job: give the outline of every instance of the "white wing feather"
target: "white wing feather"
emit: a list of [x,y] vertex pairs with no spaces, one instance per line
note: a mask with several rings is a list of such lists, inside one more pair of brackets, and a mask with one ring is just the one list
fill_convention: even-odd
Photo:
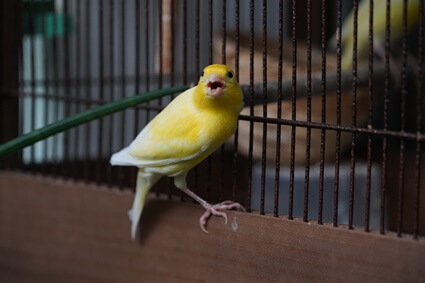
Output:
[[147,160],[139,159],[129,153],[129,147],[127,147],[112,155],[110,160],[110,164],[114,166],[116,165],[123,166],[134,166],[141,167],[154,166],[152,167],[163,166],[173,164],[183,161],[191,160],[191,159],[195,158],[204,152],[206,150],[199,151],[194,154],[180,158],[172,158],[156,160]]

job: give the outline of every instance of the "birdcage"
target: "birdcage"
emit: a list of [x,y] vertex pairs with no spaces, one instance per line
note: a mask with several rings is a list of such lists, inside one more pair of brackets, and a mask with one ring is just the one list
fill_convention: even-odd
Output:
[[425,192],[422,180],[424,65],[424,1],[344,0],[299,1],[181,0],[104,0],[92,1],[70,0],[6,0],[1,2],[0,144],[101,105],[160,89],[196,85],[204,67],[213,63],[226,64],[234,70],[243,92],[245,106],[239,116],[238,129],[221,147],[188,173],[188,187],[209,202],[219,202],[227,199],[241,203],[247,212],[227,211],[228,225],[215,216],[208,220],[208,235],[199,229],[198,218],[203,209],[175,188],[171,178],[162,178],[152,189],[143,213],[137,239],[131,240],[127,211],[131,206],[138,170],[134,167],[113,167],[108,163],[112,154],[130,143],[137,135],[178,93],[155,99],[50,136],[0,159],[0,277],[4,282],[51,281],[59,282],[208,281],[418,281],[424,281]]

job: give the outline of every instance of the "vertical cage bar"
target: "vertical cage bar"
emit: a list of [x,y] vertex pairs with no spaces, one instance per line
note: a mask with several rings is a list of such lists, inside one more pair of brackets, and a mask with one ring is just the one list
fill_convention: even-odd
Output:
[[[277,114],[277,118],[281,120],[282,114],[282,80],[283,48],[283,0],[280,0],[279,3],[279,46],[278,69],[278,89]],[[281,125],[277,125],[276,132],[276,148],[275,171],[274,198],[274,217],[278,217],[279,211],[279,207],[280,173],[280,169],[281,147]]]
[[[135,0],[135,92],[138,93],[140,92],[140,2],[139,0]],[[134,133],[135,137],[138,133],[139,129],[139,109],[135,108],[135,122]]]
[[195,60],[196,72],[194,72],[198,75],[200,75],[200,0],[196,0],[195,12],[196,16],[195,23]]
[[[183,65],[182,71],[183,79],[183,84],[187,84],[187,0],[183,0],[183,38],[182,57]],[[183,201],[185,197],[185,193],[182,191],[180,191],[180,197],[181,201]]]
[[171,16],[170,26],[171,34],[171,47],[170,51],[171,55],[171,65],[170,72],[171,82],[171,86],[174,86],[175,82],[175,53],[174,51],[176,46],[175,45],[175,0],[171,0],[171,12],[170,10]]
[[[199,77],[200,75],[200,0],[196,0],[195,7],[195,75]],[[194,171],[194,187],[195,193],[198,189],[198,180],[199,170],[198,166],[195,166]]]
[[170,19],[170,26],[169,26],[171,37],[171,48],[169,49],[170,57],[171,57],[170,64],[171,65],[169,69],[170,81],[170,85],[174,87],[175,81],[174,72],[175,58],[174,54],[175,54],[174,50],[175,38],[175,4],[174,0],[170,0],[170,2],[167,1],[166,4],[167,4],[166,8],[170,10],[166,12],[169,12],[171,16]]
[[[250,44],[249,42],[250,48],[250,71],[249,69],[250,75],[250,116],[254,116],[254,55],[254,0],[250,0]],[[249,149],[248,172],[247,197],[246,206],[247,212],[251,212],[251,206],[252,184],[252,177],[253,155],[253,137],[254,125],[252,120],[250,121],[249,140]]]
[[[99,20],[99,71],[99,100],[102,101],[104,100],[104,89],[103,85],[104,79],[104,66],[103,55],[104,51],[103,40],[103,0],[99,0],[98,4],[99,8],[98,14],[99,16],[98,20]],[[99,185],[102,181],[102,170],[103,164],[102,160],[103,154],[103,123],[104,119],[100,118],[98,126],[98,145],[97,143],[98,149],[97,156],[98,160],[97,165],[97,172],[96,181]]]
[[[175,82],[175,54],[174,50],[175,46],[175,1],[171,0],[171,12],[170,10],[171,16],[170,26],[171,36],[171,47],[170,51],[171,55],[170,78],[170,82],[171,86],[174,86]],[[171,179],[169,179],[168,186],[168,199],[171,199],[172,195],[172,190],[173,184]]]
[[[158,85],[158,89],[162,89],[163,85],[163,35],[162,37],[163,31],[163,24],[162,20],[163,16],[163,0],[159,0],[158,3],[158,28],[159,32],[158,32],[159,52],[159,68]],[[159,106],[162,106],[162,99],[163,98],[159,99]]]
[[[44,86],[45,90],[44,97],[45,108],[43,113],[44,119],[43,124],[46,125],[49,123],[49,105],[50,101],[49,94],[49,72],[48,59],[47,52],[43,52],[44,78]],[[47,9],[47,5],[42,5],[42,9],[41,13],[42,17],[42,22],[43,44],[45,49],[47,49],[48,42],[47,27],[46,23]],[[44,163],[41,168],[41,172],[43,175],[47,175],[48,169],[47,165],[48,161],[48,142],[47,138],[44,143],[43,151],[44,151],[43,157],[42,159]]]
[[[13,50],[18,52],[17,56],[9,56],[12,54],[7,51],[5,52],[8,54],[7,58],[18,58],[18,65],[15,72],[12,63],[9,68],[6,63],[5,65],[6,60],[3,61],[3,66],[7,68],[8,71],[3,74],[17,74],[16,79],[6,79],[7,83],[13,84],[15,84],[18,91],[18,98],[16,102],[7,106],[7,110],[13,113],[18,113],[18,119],[15,124],[12,120],[12,122],[8,122],[6,127],[8,126],[11,128],[4,133],[9,133],[11,138],[24,134],[23,131],[23,104],[24,76],[23,72],[24,68],[23,41],[24,36],[23,13],[23,1],[15,1],[17,2],[15,13],[17,25],[17,33],[16,33],[11,29],[3,29],[12,33],[11,36],[7,36],[8,42],[13,42],[13,36],[17,34],[18,35],[15,41],[17,48]],[[18,168],[23,169],[23,151],[20,151],[17,155],[17,162]],[[7,25],[10,21],[7,20],[7,15],[3,18],[7,21],[3,24]],[[9,16],[11,16],[7,8],[3,10]],[[4,4],[8,4],[9,1],[3,1]],[[9,157],[9,161],[11,159],[14,157]],[[7,135],[4,136],[9,139]],[[7,111],[3,112],[7,114]]]
[[[43,74],[44,97],[44,101],[43,118],[43,125],[47,125],[49,121],[49,113],[48,109],[49,105],[49,88],[48,69],[47,52],[43,52],[43,67],[44,76]],[[47,12],[46,5],[43,4],[41,10],[41,26],[43,41],[43,48],[46,49],[47,47],[47,37],[46,18]],[[41,174],[46,176],[47,172],[48,155],[47,152],[48,151],[47,140],[45,140],[43,144],[43,154],[42,161],[43,163],[41,167]]]
[[[138,94],[140,91],[140,0],[135,0],[135,92]],[[140,109],[137,107],[135,107],[134,112],[134,136],[138,136],[140,120],[139,118],[140,114]],[[131,178],[132,182],[131,183],[131,187],[135,187],[137,178],[137,171],[134,169]]]
[[239,77],[240,57],[240,0],[235,0],[235,31],[236,29],[235,38],[235,68],[236,78],[239,83]]
[[[235,68],[236,78],[239,83],[239,63],[240,41],[240,0],[235,0]],[[238,175],[237,174],[238,146],[239,130],[238,131],[239,123],[238,119],[238,126],[235,133],[234,138],[234,143],[233,166],[233,182],[232,199],[235,203],[237,199],[237,192],[238,188],[237,179]]]
[[[337,34],[336,38],[337,40],[336,44],[337,48],[336,50],[337,56],[337,75],[336,88],[337,110],[336,117],[337,125],[340,126],[341,124],[341,36],[342,22],[341,18],[342,10],[342,0],[337,0]],[[338,226],[338,209],[339,183],[340,156],[341,131],[337,130],[336,133],[336,138],[335,161],[335,168],[334,191],[333,216],[333,226],[336,227]]]
[[[145,53],[145,90],[148,91],[150,90],[150,59],[149,61],[150,55],[149,49],[150,35],[150,31],[149,17],[150,9],[149,0],[145,0]],[[145,108],[145,119],[146,123],[148,123],[150,114],[150,110],[149,108],[150,102],[146,102],[147,108]]]
[[226,0],[222,0],[222,46],[221,50],[222,54],[222,64],[226,65]]
[[[81,12],[81,1],[77,0],[75,8],[76,12],[76,22],[75,49],[75,106],[76,104],[75,113],[82,111],[81,102],[81,66],[81,39],[82,35]],[[83,127],[80,126],[76,129],[73,143],[74,147],[74,151],[73,176],[74,180],[81,178],[79,160],[79,152],[82,148],[79,137],[83,135],[82,131]]]
[[[312,12],[311,8],[312,2],[309,0],[307,2],[307,122],[311,122],[311,97],[312,93],[311,88],[311,78],[312,64],[311,66],[312,47],[311,34],[312,36],[311,27],[311,22]],[[306,149],[305,172],[304,195],[303,222],[308,222],[308,207],[309,203],[310,171],[310,163],[311,141],[311,127],[307,127],[306,138]]]
[[[65,117],[69,117],[72,113],[72,103],[77,103],[73,96],[71,89],[72,82],[71,81],[71,70],[69,57],[72,56],[72,43],[70,42],[69,35],[66,29],[66,18],[70,13],[71,8],[70,7],[71,3],[67,1],[63,1],[63,13],[65,18],[64,22],[65,27],[65,31],[62,38],[62,47],[65,55],[61,59],[63,63],[63,77],[61,81],[62,87],[62,95],[61,99],[62,99],[64,113],[62,118]],[[71,129],[63,133],[64,145],[63,151],[64,155],[61,165],[61,174],[63,178],[68,179],[73,179],[74,175],[74,171],[75,163],[74,156],[72,153],[74,151],[73,140],[73,136],[75,136],[75,129]]]
[[[357,109],[357,44],[358,12],[358,0],[353,0],[353,54],[352,77],[352,124],[353,128],[357,126],[357,121],[356,117]],[[350,172],[350,184],[349,207],[349,219],[348,221],[349,229],[353,229],[354,203],[355,172],[356,154],[356,133],[353,132],[352,135],[351,145]]]
[[[125,34],[126,28],[126,5],[125,5],[127,1],[122,1],[121,4],[121,93],[120,97],[125,99],[126,95],[126,38]],[[118,184],[121,190],[124,188],[124,181],[126,174],[124,167],[120,166],[118,174]],[[121,131],[120,148],[123,148],[125,145],[126,127],[121,127]],[[120,115],[120,120],[123,126],[127,124],[126,111],[122,111]],[[159,24],[163,23],[162,22],[160,17]],[[163,67],[161,63],[160,68]],[[160,37],[160,41],[163,39]]]
[[[383,129],[387,130],[388,126],[388,122],[389,98],[389,91],[390,69],[390,47],[391,23],[390,19],[391,5],[391,0],[386,0],[386,14],[385,37],[385,59],[384,92],[384,100]],[[383,136],[382,160],[381,169],[381,192],[380,215],[380,234],[385,234],[385,208],[386,186],[387,162],[388,143],[387,136]]]
[[[291,106],[292,113],[291,117],[294,122],[296,119],[296,86],[297,54],[297,50],[296,27],[296,0],[293,0],[292,3],[292,77],[291,100]],[[291,135],[290,172],[289,188],[289,192],[288,218],[292,220],[293,218],[293,202],[294,180],[295,158],[295,145],[296,127],[292,125],[291,130]]]
[[[407,0],[403,0],[403,6],[402,41],[402,52],[401,75],[401,92],[400,115],[400,130],[403,134],[405,131],[406,121],[406,117],[405,113],[406,109],[407,89],[407,32],[408,2]],[[405,157],[405,148],[404,139],[400,139],[400,144],[399,176],[398,193],[397,218],[397,236],[401,237],[403,227],[403,212],[404,190],[404,177],[405,165],[404,161]]]
[[[209,37],[208,44],[209,64],[213,64],[213,5],[212,0],[210,0],[208,4],[208,19]],[[209,200],[211,195],[211,185],[212,165],[212,158],[213,157],[209,156],[207,162],[207,195],[207,200]]]
[[[17,125],[15,124],[17,132],[16,131],[16,136],[24,134],[23,131],[23,100],[22,96],[24,88],[24,76],[23,72],[24,68],[23,66],[24,62],[23,48],[24,29],[22,12],[23,10],[23,1],[14,1],[17,3],[16,8],[17,17],[16,18],[17,24],[16,26],[18,30],[17,44],[18,56],[18,87],[19,95],[16,108],[18,115],[18,121]],[[23,169],[23,152],[24,151],[20,150],[17,155],[18,168]],[[13,80],[8,80],[9,82],[13,82]],[[4,4],[8,2],[3,1]],[[8,108],[13,110],[12,107]],[[8,124],[13,126],[12,123]],[[8,11],[5,8],[4,11]],[[12,133],[11,131],[8,132]]]
[[[150,9],[149,0],[145,0],[145,60],[146,64],[145,69],[145,79],[146,91],[150,91],[150,54],[149,50],[150,34],[150,28],[149,19]],[[149,119],[149,106],[146,110],[146,123]]]
[[[150,89],[150,52],[149,43],[151,39],[150,36],[150,23],[149,19],[150,9],[150,5],[149,0],[145,0],[145,32],[144,30],[145,38],[145,47],[144,45],[145,51],[145,89],[147,93]],[[144,111],[145,111],[145,123],[148,124],[150,119],[150,107],[151,103],[147,101],[146,106],[147,106]]]
[[208,49],[209,59],[208,60],[209,64],[212,64],[213,62],[213,1],[211,0],[209,0],[208,5],[208,26],[209,30]]
[[[368,128],[371,129],[373,128],[373,47],[373,26],[374,4],[374,0],[369,0],[369,36],[368,40],[369,46],[368,79]],[[372,135],[368,134],[367,157],[367,179],[366,190],[365,213],[365,225],[364,230],[369,233],[370,211],[370,197],[371,193],[372,159]]]
[[[63,98],[64,108],[64,117],[70,116],[71,108],[70,110],[71,99],[71,95],[70,88],[71,90],[70,79],[70,47],[69,34],[65,29],[64,40],[64,81],[63,79],[64,87],[64,93]],[[71,136],[70,131],[64,131],[64,159],[62,169],[62,177],[67,178],[71,177],[70,173],[72,168],[70,165],[71,161],[71,147],[70,142]],[[66,18],[68,16],[69,4],[68,0],[64,0],[64,14]],[[71,131],[74,132],[74,130]]]
[[[110,71],[109,86],[110,95],[109,97],[109,101],[114,101],[114,92],[115,94],[114,88],[115,86],[114,67],[114,8],[115,10],[114,1],[116,0],[110,0],[109,3],[109,67]],[[108,134],[109,144],[109,149],[106,156],[111,156],[113,152],[114,128],[114,122],[116,115],[111,115],[108,120],[109,124]],[[114,180],[114,176],[116,176],[115,172],[116,166],[114,168],[107,163],[106,166],[107,183],[110,187]]]
[[[321,69],[322,73],[321,84],[321,102],[322,106],[321,113],[321,123],[324,124],[326,123],[326,0],[322,0],[322,19],[321,36],[322,58],[322,64]],[[326,132],[323,128],[321,131],[320,160],[320,165],[319,188],[319,193],[318,216],[318,224],[323,224],[323,205],[324,183],[325,149],[325,144],[326,140],[325,137]]]
[[[263,117],[267,117],[267,4],[267,0],[263,0],[262,7],[262,27],[263,31],[262,46],[263,73],[263,92],[262,94],[263,98]],[[262,151],[261,174],[261,197],[260,214],[265,215],[265,203],[266,169],[266,165],[267,143],[267,122],[263,122]]]
[[[30,54],[30,72],[31,94],[31,102],[30,131],[33,131],[35,128],[35,102],[36,98],[35,91],[36,93],[35,78],[35,39],[34,41],[35,35],[35,0],[31,0],[30,19],[29,23],[31,24],[29,28],[30,32],[30,47],[31,45]],[[32,171],[34,170],[35,156],[35,145],[30,145],[30,170]]]
[[[221,50],[222,54],[222,64],[226,65],[226,0],[222,0],[222,46]],[[223,201],[224,181],[224,168],[225,148],[225,144],[223,144],[220,148],[220,172],[219,193],[219,201]]]
[[[418,137],[422,134],[422,105],[423,101],[422,97],[424,89],[423,58],[424,46],[424,1],[420,1],[419,8],[419,18],[418,41],[418,49],[417,76],[417,99],[416,97],[417,111],[416,113],[417,117],[417,133]],[[420,219],[420,210],[421,176],[421,171],[422,153],[421,148],[422,144],[418,139],[416,142],[416,154],[415,158],[416,160],[415,165],[416,169],[415,174],[415,208],[414,206],[415,214],[415,219],[414,236],[417,240],[419,235]]]
[[[59,81],[58,58],[57,37],[53,35],[52,44],[52,65],[53,67],[52,78],[54,93],[57,95],[53,99],[53,121],[57,121],[59,114],[58,115],[59,101],[58,95],[59,89]],[[52,175],[57,175],[59,170],[58,169],[59,154],[58,149],[59,149],[58,144],[59,139],[57,134],[53,136],[52,148],[53,152],[52,153],[53,162],[52,169]],[[56,6],[57,5],[53,4],[53,34],[56,34],[57,29],[57,25]]]
[[[158,82],[158,89],[162,89],[163,85],[163,1],[161,0],[159,1],[158,2],[158,34],[159,52],[158,59],[159,57],[158,63],[159,67]],[[163,102],[161,97],[158,101],[158,106],[162,107]],[[160,192],[157,188],[156,193],[156,197],[159,197],[160,193]]]
[[[6,0],[0,2],[0,58],[1,62],[0,67],[0,86],[5,89],[0,90],[0,144],[14,138],[20,134],[19,129],[19,124],[22,118],[20,108],[20,87],[22,87],[22,81],[19,76],[22,76],[22,40],[23,36],[22,31],[22,1]],[[19,154],[15,154],[0,160],[0,169],[6,168],[11,169],[16,169],[20,167],[21,163]],[[19,94],[17,96],[11,94]]]
[[187,84],[188,79],[188,75],[187,56],[187,49],[188,47],[187,40],[188,35],[187,30],[187,16],[188,18],[187,11],[188,7],[187,6],[187,0],[184,0],[183,3],[183,51],[183,84]]
[[[86,1],[86,12],[85,19],[87,27],[86,30],[86,37],[85,39],[86,43],[85,48],[86,52],[86,56],[85,60],[86,64],[85,68],[86,70],[86,78],[87,82],[86,89],[86,98],[92,98],[92,87],[91,64],[91,44],[90,46],[91,34],[90,22],[91,16],[91,7],[90,5],[91,1]],[[85,156],[86,156],[84,164],[84,178],[87,182],[91,179],[92,172],[90,164],[91,152],[90,152],[92,137],[91,124],[87,124],[85,127],[85,135],[87,141],[85,147]],[[88,99],[84,108],[89,109],[91,106],[90,99]]]
[[[56,6],[54,4],[53,13],[54,30],[53,43],[53,58],[52,62],[53,68],[53,72],[54,90],[57,95],[56,96],[54,105],[53,118],[54,122],[59,120],[60,103],[59,93],[60,95],[60,85],[59,68],[58,68],[60,60],[58,49],[58,40],[57,35],[59,30],[57,12]],[[58,145],[60,140],[58,135],[55,135],[53,142],[53,156],[54,160],[53,171],[52,173],[55,175],[59,175],[61,171],[59,169],[60,153],[60,149]]]

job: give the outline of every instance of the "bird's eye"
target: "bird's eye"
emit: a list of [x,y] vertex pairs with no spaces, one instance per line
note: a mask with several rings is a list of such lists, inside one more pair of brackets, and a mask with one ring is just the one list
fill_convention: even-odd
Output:
[[201,75],[202,78],[204,75],[204,70]]
[[229,78],[233,78],[233,74],[230,70],[227,74],[228,79]]

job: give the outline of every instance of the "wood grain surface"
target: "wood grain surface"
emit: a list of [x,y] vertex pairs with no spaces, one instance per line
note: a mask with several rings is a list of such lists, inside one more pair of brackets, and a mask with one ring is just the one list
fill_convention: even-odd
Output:
[[228,212],[229,222],[226,226],[221,218],[212,218],[208,225],[209,235],[199,229],[198,218],[204,211],[197,205],[157,199],[151,199],[145,209],[141,223],[141,232],[136,242],[130,239],[130,223],[127,216],[133,197],[131,193],[117,190],[19,173],[0,172],[0,282],[295,282],[315,282],[319,281],[336,282],[417,282],[425,280],[425,243],[423,239],[397,238],[393,235],[382,236],[372,233],[320,225],[282,218],[235,212]]

